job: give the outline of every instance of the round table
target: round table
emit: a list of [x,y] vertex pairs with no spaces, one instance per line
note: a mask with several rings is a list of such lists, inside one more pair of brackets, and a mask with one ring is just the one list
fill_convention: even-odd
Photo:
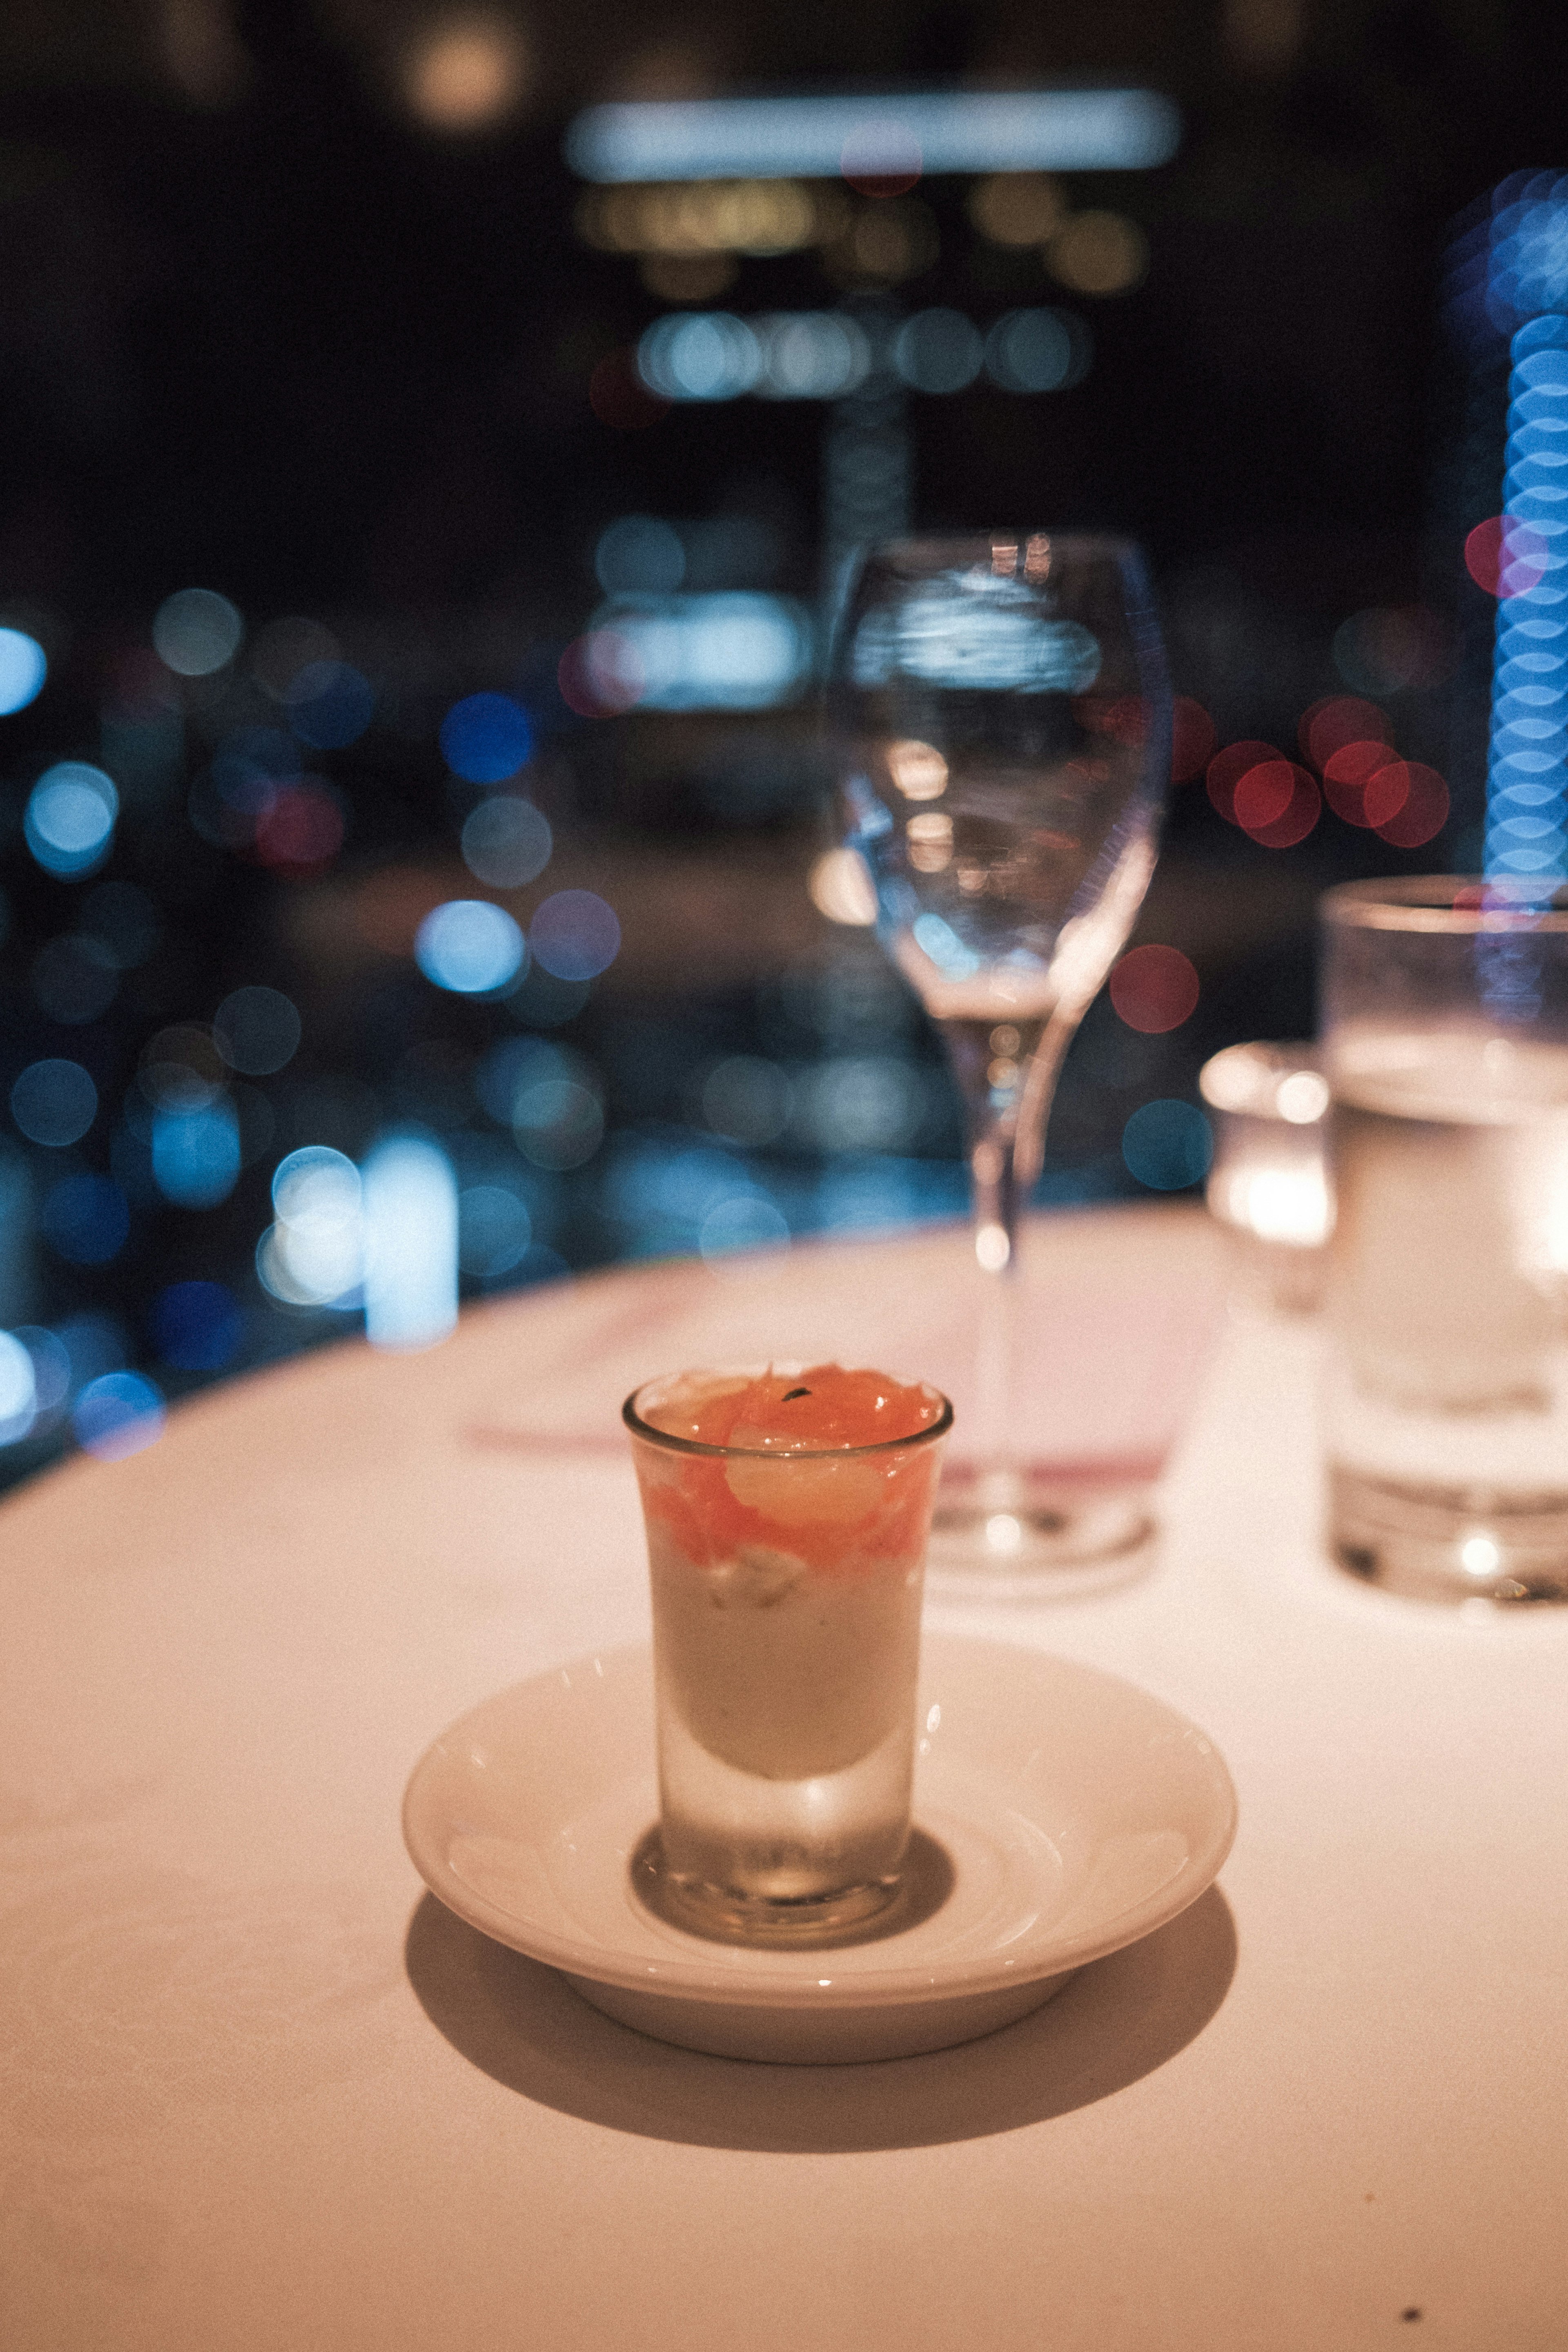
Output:
[[1514,2352],[1568,2341],[1568,2275],[1560,2239],[1568,2090],[1568,1614],[1437,1613],[1357,1588],[1321,1557],[1310,1328],[1226,1310],[1218,1239],[1190,1209],[1064,1214],[1033,1233],[1026,1419],[1037,1451],[1166,1464],[1161,1542],[1131,1581],[1070,1603],[936,1607],[934,1623],[1055,1650],[1137,1680],[1205,1727],[1236,1775],[1242,1825],[1220,1884],[1165,1930],[1083,1972],[1048,2007],[988,2040],[920,2059],[837,2069],[773,2067],[692,2055],[612,2024],[546,1970],[475,1934],[425,1895],[399,1840],[399,1799],[415,1759],[443,1726],[493,1689],[647,1630],[639,1523],[615,1410],[637,1377],[700,1358],[888,1353],[940,1378],[959,1355],[975,1275],[962,1233],[805,1247],[733,1280],[688,1264],[617,1273],[480,1307],[431,1353],[396,1358],[349,1343],[202,1396],[130,1460],[71,1462],[1,1506],[0,2340],[22,2352],[420,2352],[504,2348],[987,2352],[1355,2352],[1395,2339]]

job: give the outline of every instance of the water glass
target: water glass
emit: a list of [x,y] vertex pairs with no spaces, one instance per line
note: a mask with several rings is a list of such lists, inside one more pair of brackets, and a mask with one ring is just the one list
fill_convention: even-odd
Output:
[[1343,1567],[1390,1590],[1436,1600],[1505,1603],[1568,1599],[1568,893],[1444,877],[1344,886],[1327,894],[1322,909],[1323,1027],[1336,1221],[1330,1250],[1326,1435],[1331,1549]]

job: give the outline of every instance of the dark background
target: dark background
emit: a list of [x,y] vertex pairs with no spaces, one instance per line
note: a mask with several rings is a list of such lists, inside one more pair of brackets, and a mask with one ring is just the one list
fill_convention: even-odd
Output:
[[[531,1220],[528,1250],[502,1267],[469,1251],[468,1287],[492,1288],[693,1244],[704,1204],[736,1181],[762,1186],[796,1233],[957,1212],[964,1199],[956,1108],[932,1039],[865,934],[825,923],[804,893],[825,820],[810,704],[760,719],[582,719],[560,696],[556,665],[598,600],[591,555],[604,525],[626,512],[752,525],[773,587],[809,598],[818,584],[822,409],[738,401],[616,425],[590,403],[593,372],[668,307],[626,258],[583,244],[560,140],[574,111],[602,97],[1109,79],[1159,88],[1183,110],[1182,149],[1154,173],[1074,176],[1069,200],[1135,221],[1151,257],[1143,282],[1118,295],[1064,294],[1040,263],[978,236],[957,179],[922,185],[937,249],[895,299],[989,318],[1015,302],[1066,301],[1092,330],[1094,364],[1075,390],[1018,399],[989,386],[910,403],[919,522],[1114,524],[1152,551],[1180,692],[1204,705],[1221,743],[1253,736],[1293,749],[1306,706],[1349,685],[1334,635],[1357,612],[1422,607],[1434,659],[1384,701],[1400,751],[1442,770],[1454,801],[1447,834],[1405,854],[1329,813],[1300,845],[1268,851],[1221,820],[1197,781],[1176,789],[1163,867],[1138,936],[1181,947],[1203,982],[1198,1012],[1168,1036],[1140,1036],[1099,1004],[1068,1061],[1044,1188],[1056,1200],[1137,1192],[1119,1149],[1129,1112],[1152,1097],[1192,1098],[1205,1055],[1235,1038],[1310,1031],[1312,902],[1330,879],[1473,862],[1488,605],[1459,562],[1463,533],[1496,506],[1501,421],[1441,323],[1441,261],[1456,219],[1508,173],[1561,163],[1565,44],[1560,10],[1485,0],[1181,0],[1181,5],[690,6],[456,9],[353,0],[226,8],[220,0],[16,0],[0,21],[0,621],[37,636],[51,661],[44,693],[0,726],[0,1087],[51,1055],[87,1066],[104,1106],[91,1135],[67,1151],[0,1139],[0,1324],[61,1333],[76,1384],[115,1364],[142,1366],[168,1392],[346,1329],[344,1314],[272,1300],[252,1270],[276,1160],[302,1142],[358,1153],[390,1124],[440,1136],[465,1185],[511,1191]],[[589,992],[475,1003],[436,990],[415,969],[386,908],[465,893],[456,836],[478,793],[447,772],[436,733],[454,700],[490,689],[527,706],[539,746],[522,782],[556,828],[550,883],[594,887],[622,914],[624,954]],[[242,652],[227,688],[170,679],[149,648],[156,608],[191,584],[221,591],[257,635],[281,615],[320,621],[375,688],[375,719],[355,743],[311,756],[346,828],[334,856],[288,870],[205,837],[190,811],[215,740],[258,702]],[[304,1021],[299,1055],[250,1090],[247,1171],[220,1205],[173,1205],[136,1158],[132,1092],[147,1039],[253,982],[287,992]],[[39,996],[39,956],[90,924],[84,887],[40,872],[19,827],[37,775],[65,757],[103,763],[124,802],[110,866],[151,908],[147,945],[92,1018],[60,1021]],[[571,1168],[521,1152],[485,1099],[486,1055],[521,1036],[603,1106],[604,1141]],[[426,45],[457,21],[489,26],[517,67],[513,102],[468,128],[432,124],[410,95]],[[47,1239],[50,1187],[78,1173],[108,1173],[130,1209],[124,1244],[89,1264]],[[737,311],[831,305],[845,279],[810,253],[742,262],[721,299]],[[727,1132],[705,1080],[736,1057],[778,1073],[793,1108],[774,1134]],[[221,1285],[234,1313],[201,1364],[160,1339],[159,1298],[187,1281]],[[0,1453],[15,1475],[66,1442],[65,1404]]]

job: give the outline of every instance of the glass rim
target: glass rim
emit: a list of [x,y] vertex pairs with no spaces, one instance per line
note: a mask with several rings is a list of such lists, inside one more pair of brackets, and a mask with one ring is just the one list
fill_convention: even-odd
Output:
[[[633,1436],[672,1452],[705,1457],[760,1460],[776,1464],[851,1459],[914,1449],[945,1436],[953,1425],[954,1412],[951,1400],[930,1382],[920,1383],[941,1400],[942,1411],[935,1422],[921,1430],[854,1446],[821,1447],[784,1454],[763,1447],[739,1447],[683,1437],[659,1429],[644,1420],[637,1409],[637,1402],[648,1391],[680,1375],[655,1376],[638,1384],[622,1404],[622,1420]],[[722,1373],[725,1367],[710,1368]]]
[[[1568,885],[1555,882],[1544,888],[1526,877],[1436,875],[1347,883],[1332,886],[1319,900],[1319,915],[1325,926],[1351,929],[1462,937],[1494,931],[1568,932]],[[1463,906],[1456,903],[1461,894],[1476,893],[1479,903]]]

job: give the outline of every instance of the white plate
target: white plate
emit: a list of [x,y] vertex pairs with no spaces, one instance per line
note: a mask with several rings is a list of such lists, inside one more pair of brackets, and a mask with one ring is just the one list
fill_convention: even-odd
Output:
[[1137,1940],[1178,1915],[1213,1882],[1235,1835],[1235,1791],[1219,1753],[1195,1726],[1135,1686],[1080,1664],[1007,1645],[928,1635],[924,1643],[912,1898],[874,1937],[835,1948],[784,1953],[706,1941],[658,1916],[633,1885],[657,1812],[651,1658],[646,1647],[606,1652],[500,1693],[460,1719],[423,1757],[405,1792],[403,1826],[409,1852],[426,1884],[457,1915],[491,1937],[563,1971],[594,2006],[657,2038],[722,2055],[797,2063],[881,2059],[942,2048],[993,2031],[1040,2005],[1079,1967]]

